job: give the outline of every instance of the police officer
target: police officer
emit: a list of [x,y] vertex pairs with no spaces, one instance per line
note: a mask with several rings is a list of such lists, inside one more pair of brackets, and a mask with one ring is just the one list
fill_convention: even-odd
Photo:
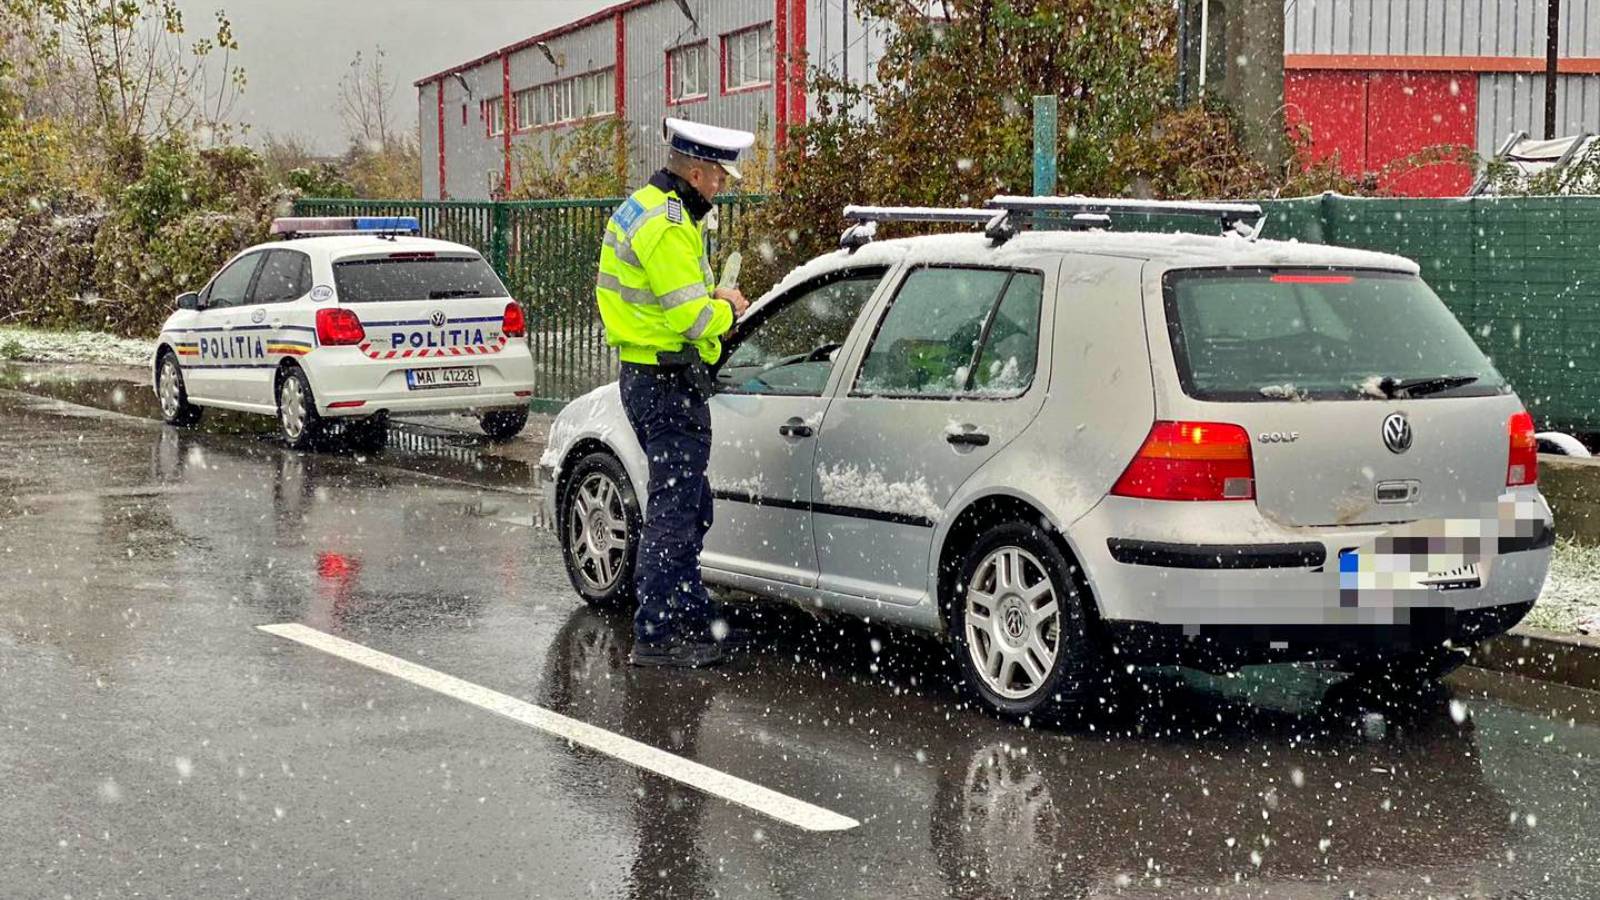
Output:
[[663,123],[669,146],[667,165],[619,207],[607,223],[595,293],[609,344],[619,350],[621,398],[629,421],[649,461],[648,505],[636,563],[635,665],[700,667],[721,662],[722,649],[711,633],[712,606],[700,579],[699,557],[712,520],[712,499],[706,471],[711,445],[709,365],[720,359],[721,340],[749,305],[738,289],[716,288],[705,250],[704,231],[714,198],[729,177],[740,177],[735,164],[740,151],[753,144],[753,134],[670,118]]

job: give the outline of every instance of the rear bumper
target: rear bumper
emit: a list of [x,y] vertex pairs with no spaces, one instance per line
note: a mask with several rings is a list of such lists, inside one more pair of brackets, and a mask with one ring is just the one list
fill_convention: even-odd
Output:
[[[306,356],[301,363],[310,378],[319,411],[324,417],[365,416],[380,412],[418,414],[456,412],[527,406],[534,389],[534,366],[529,350],[516,341],[497,353],[456,358],[420,360],[372,360],[353,347],[323,347]],[[406,369],[434,368],[472,366],[478,370],[479,387],[412,390],[407,388]]]
[[1244,665],[1332,659],[1397,653],[1438,647],[1448,641],[1459,648],[1469,646],[1508,631],[1523,618],[1536,602],[1531,599],[1520,602],[1462,610],[1445,607],[1418,607],[1405,609],[1397,622],[1381,625],[1314,625],[1286,624],[1185,626],[1113,619],[1103,623],[1116,661],[1142,665],[1177,664],[1209,669]]
[[[1523,518],[1518,527],[1478,544],[1483,550],[1476,584],[1440,579],[1425,588],[1359,573],[1340,573],[1340,551],[1358,547],[1364,567],[1377,558],[1403,572],[1409,567],[1448,573],[1461,563],[1443,563],[1439,547],[1406,535],[1412,526],[1437,525],[1447,534],[1466,534],[1474,518],[1395,526],[1288,528],[1269,523],[1248,503],[1163,504],[1109,497],[1069,529],[1069,537],[1095,596],[1102,619],[1173,627],[1190,636],[1213,630],[1249,635],[1260,629],[1402,628],[1446,613],[1522,604],[1538,597],[1548,570],[1554,535],[1547,506],[1534,488],[1511,491]],[[1368,554],[1375,545],[1389,552]]]

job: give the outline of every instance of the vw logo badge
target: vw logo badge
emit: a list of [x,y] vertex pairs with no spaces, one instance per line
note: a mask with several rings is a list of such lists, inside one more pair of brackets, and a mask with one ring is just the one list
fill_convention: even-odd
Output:
[[266,316],[265,310],[261,309],[257,309],[252,312],[251,319],[253,323],[259,324],[265,320]]
[[1393,413],[1385,418],[1382,428],[1382,434],[1385,445],[1390,451],[1396,454],[1404,453],[1411,447],[1413,440],[1413,433],[1408,420],[1403,413]]
[[1013,638],[1019,638],[1023,635],[1025,628],[1025,620],[1021,610],[1014,606],[1009,606],[1004,613],[1003,620],[1007,633]]
[[430,320],[433,327],[438,328],[442,328],[446,323],[446,313],[442,310],[436,310],[431,313]]

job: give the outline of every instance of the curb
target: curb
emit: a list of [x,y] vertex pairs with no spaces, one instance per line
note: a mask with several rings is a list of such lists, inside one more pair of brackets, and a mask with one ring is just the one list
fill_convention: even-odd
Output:
[[1468,664],[1480,668],[1588,690],[1600,690],[1600,637],[1564,634],[1532,628],[1517,627],[1502,635],[1484,642],[1473,650]]

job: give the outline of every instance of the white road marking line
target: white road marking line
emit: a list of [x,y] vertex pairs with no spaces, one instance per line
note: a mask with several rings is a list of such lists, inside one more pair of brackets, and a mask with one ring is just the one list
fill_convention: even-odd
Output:
[[263,631],[345,659],[486,710],[528,726],[581,745],[807,831],[838,831],[858,827],[858,821],[719,771],[696,762],[464,680],[297,623],[256,626]]

